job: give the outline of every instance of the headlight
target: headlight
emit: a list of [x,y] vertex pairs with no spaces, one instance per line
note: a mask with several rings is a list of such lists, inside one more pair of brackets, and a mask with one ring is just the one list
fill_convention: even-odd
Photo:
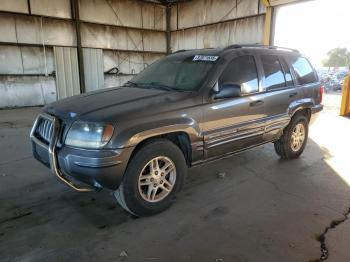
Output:
[[102,147],[108,143],[112,136],[114,129],[112,125],[108,125],[96,123],[92,123],[77,121],[74,122],[69,130],[65,140],[65,144],[71,146],[85,148],[93,148],[97,149]]

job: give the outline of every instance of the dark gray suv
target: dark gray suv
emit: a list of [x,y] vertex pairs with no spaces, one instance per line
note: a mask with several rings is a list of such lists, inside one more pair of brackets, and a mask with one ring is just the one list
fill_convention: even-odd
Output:
[[313,114],[322,110],[323,89],[313,68],[307,59],[295,50],[270,46],[246,45],[234,45],[223,49],[181,50],[154,63],[123,86],[79,95],[46,106],[36,120],[31,133],[32,147],[35,158],[49,167],[60,180],[78,191],[88,191],[105,188],[113,191],[116,198],[123,208],[137,216],[152,215],[169,207],[184,182],[187,168],[225,157],[234,153],[273,141],[277,154],[284,159],[294,159],[300,156],[304,149],[308,138],[308,125]]

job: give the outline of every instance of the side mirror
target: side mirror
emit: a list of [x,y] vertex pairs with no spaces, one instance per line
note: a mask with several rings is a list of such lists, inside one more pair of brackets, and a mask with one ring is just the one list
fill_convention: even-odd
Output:
[[220,90],[216,92],[214,90],[213,98],[216,99],[233,98],[242,96],[241,95],[241,86],[233,83],[224,83],[220,88]]

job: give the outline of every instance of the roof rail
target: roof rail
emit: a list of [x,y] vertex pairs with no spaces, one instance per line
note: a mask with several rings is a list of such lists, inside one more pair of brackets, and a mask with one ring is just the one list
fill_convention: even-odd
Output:
[[179,53],[187,51],[189,51],[189,49],[182,49],[178,50],[172,53],[172,54]]
[[269,49],[277,49],[289,51],[293,52],[300,53],[297,49],[288,48],[276,46],[271,45],[267,45],[256,43],[258,44],[237,44],[231,45],[225,48],[225,50],[228,49],[248,48],[252,48],[257,47]]

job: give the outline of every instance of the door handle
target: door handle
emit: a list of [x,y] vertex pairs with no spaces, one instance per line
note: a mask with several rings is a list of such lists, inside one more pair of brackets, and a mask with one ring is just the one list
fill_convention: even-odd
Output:
[[291,98],[292,98],[296,96],[297,96],[298,93],[296,92],[293,93],[288,96]]
[[250,105],[251,107],[256,106],[262,105],[265,103],[261,100],[256,100],[258,101],[251,102]]

